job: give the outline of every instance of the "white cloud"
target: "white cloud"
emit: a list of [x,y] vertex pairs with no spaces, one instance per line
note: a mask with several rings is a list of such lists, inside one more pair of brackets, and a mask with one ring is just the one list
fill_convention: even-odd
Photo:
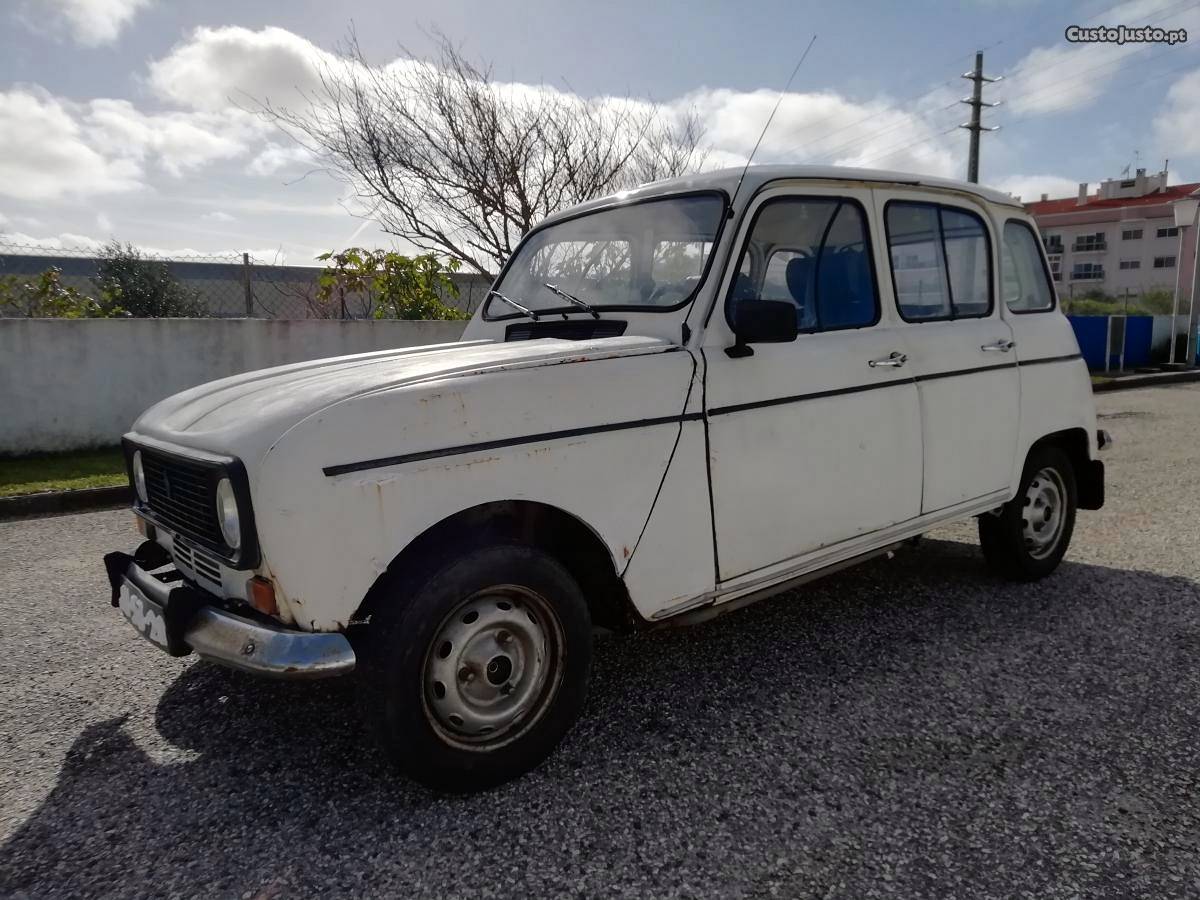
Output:
[[1200,67],[1178,79],[1167,91],[1166,100],[1161,110],[1154,120],[1154,132],[1159,146],[1168,149],[1171,157],[1200,157],[1200,130],[1196,127],[1200,119]]
[[247,172],[254,175],[265,176],[271,175],[283,169],[304,166],[312,167],[316,162],[311,153],[305,148],[299,145],[287,145],[274,142],[269,142],[247,166]]
[[0,92],[0,195],[22,200],[44,200],[110,193],[135,189],[140,185],[140,170],[136,161],[109,156],[97,149],[78,121],[77,112],[70,104],[36,89],[15,88]]
[[102,248],[105,242],[88,236],[66,232],[53,237],[38,237],[23,232],[11,231],[0,231],[0,244],[17,245],[25,249],[46,251],[63,250],[73,250],[96,251]]
[[1057,199],[1075,197],[1078,191],[1078,182],[1061,176],[1032,174],[1034,175],[1012,175],[990,180],[989,186],[1018,197],[1024,202],[1038,201],[1043,193],[1048,195],[1048,199]]
[[[100,239],[87,235],[70,232],[65,232],[49,237],[40,237],[21,232],[0,230],[0,245],[17,245],[23,248],[51,255],[56,252],[97,253],[110,243],[112,239]],[[191,257],[223,258],[230,262],[240,262],[243,252],[248,252],[252,259],[266,263],[283,264],[286,255],[278,248],[202,250],[190,247],[165,248],[160,246],[136,242],[132,242],[134,248],[149,257],[168,259],[183,259]]]
[[[989,94],[998,91],[1012,110],[1023,115],[1042,115],[1085,108],[1101,97],[1124,70],[1152,51],[1161,50],[1164,45],[1144,43],[1061,43],[1054,45],[1035,48],[1016,64],[1003,88],[988,88]],[[1200,11],[1193,4],[1185,8],[1165,7],[1162,0],[1131,0],[1090,19],[1076,23],[1085,27],[1125,25],[1131,27],[1150,25],[1166,28],[1185,28],[1190,33],[1200,33]],[[1177,49],[1186,53],[1186,45]]]
[[[223,242],[230,239],[226,226],[235,216],[269,230],[270,241],[299,215],[348,220],[350,211],[334,201],[333,193],[309,182],[289,194],[262,191],[262,182],[245,177],[300,173],[318,163],[251,111],[255,99],[291,106],[306,102],[305,93],[319,89],[321,66],[341,63],[303,38],[280,28],[198,28],[148,68],[148,84],[163,108],[153,110],[123,99],[100,98],[76,103],[33,89],[16,88],[0,96],[0,193],[26,200],[63,199],[150,186],[157,205],[190,208],[180,235],[208,234]],[[942,134],[961,120],[956,94],[943,89],[898,109],[888,95],[856,100],[828,90],[787,95],[759,151],[756,162],[822,163],[883,168],[955,177],[961,174],[966,141],[962,133]],[[705,88],[657,105],[666,117],[679,117],[694,109],[707,129],[708,167],[743,164],[778,96],[774,90],[742,91]],[[47,226],[34,228],[10,214],[8,229],[52,234],[55,228],[75,229],[81,215],[97,216],[97,209],[64,208]],[[136,236],[140,221],[146,238],[155,239],[158,233],[132,205],[123,209],[105,208]],[[514,83],[497,86],[515,98],[536,98],[548,91],[569,98],[563,91],[539,85]],[[221,188],[203,178],[207,167],[240,160],[239,170],[221,169]],[[387,70],[422,64],[400,59],[385,64]]]
[[201,112],[172,112],[149,115],[140,111],[127,100],[97,99],[90,102],[85,118],[87,132],[94,146],[106,153],[126,156],[140,162],[152,156],[169,175],[178,177],[186,171],[219,160],[233,158],[247,152],[250,140],[256,139],[264,124],[251,114],[238,110],[228,110],[220,114]]
[[[955,174],[961,167],[952,143],[939,135],[950,124],[939,93],[920,107],[909,110],[892,109],[888,97],[858,102],[830,92],[788,94],[782,102],[756,156],[755,163],[779,162],[855,166],[903,170],[943,176]],[[705,137],[715,147],[709,164],[741,165],[751,151],[779,95],[772,91],[705,90],[687,95],[667,107],[677,113],[693,107],[707,128]]]
[[188,39],[176,46],[164,57],[150,64],[149,83],[159,96],[182,106],[210,110],[224,109],[230,105],[252,105],[254,99],[287,106],[304,102],[304,95],[320,88],[320,65],[335,59],[305,39],[285,29],[270,26],[257,31],[235,26],[215,28],[198,27]]
[[[204,112],[254,107],[256,101],[293,108],[306,106],[314,93],[320,91],[322,68],[338,71],[344,63],[302,37],[281,28],[198,28],[164,57],[150,64],[149,84],[161,99]],[[783,103],[755,161],[808,161],[904,169],[942,175],[956,173],[961,167],[951,142],[934,139],[947,125],[944,98],[938,93],[912,112],[891,110],[888,97],[859,103],[831,92],[789,94]],[[660,106],[667,115],[678,115],[694,107],[707,127],[706,139],[714,146],[709,162],[741,163],[750,151],[778,95],[773,90],[743,91],[704,89]],[[314,164],[302,147],[271,141],[251,161],[246,170],[253,175],[269,175],[286,168]],[[548,86],[514,83],[497,86],[515,98],[562,92]],[[382,66],[386,69],[424,64],[398,58]]]
[[137,12],[151,4],[151,0],[36,0],[35,4],[48,9],[56,20],[67,27],[75,41],[86,46],[97,46],[114,42],[124,27],[130,22]]
[[114,226],[111,218],[105,212],[99,212],[96,217],[96,223],[99,230],[108,234],[111,234],[114,230]]

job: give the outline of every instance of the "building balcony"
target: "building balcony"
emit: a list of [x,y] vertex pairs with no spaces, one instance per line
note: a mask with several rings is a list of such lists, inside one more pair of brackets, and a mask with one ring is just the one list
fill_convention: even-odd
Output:
[[1105,276],[1104,271],[1093,272],[1072,272],[1070,276],[1072,281],[1094,281],[1103,280]]
[[1064,248],[1062,244],[1055,243],[1053,244],[1045,244],[1045,250],[1048,256],[1058,256],[1063,254]]
[[1107,242],[1099,243],[1076,243],[1072,245],[1072,251],[1076,253],[1107,252]]

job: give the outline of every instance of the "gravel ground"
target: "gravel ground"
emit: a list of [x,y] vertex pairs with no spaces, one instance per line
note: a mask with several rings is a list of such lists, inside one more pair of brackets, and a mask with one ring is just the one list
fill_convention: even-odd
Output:
[[162,655],[135,636],[108,605],[100,555],[135,543],[128,512],[105,512],[0,525],[0,896],[193,895],[275,898],[322,894],[485,897],[570,895],[912,897],[1195,896],[1200,893],[1200,677],[1199,386],[1103,394],[1098,403],[1117,444],[1109,456],[1109,503],[1101,513],[1082,513],[1068,560],[1054,577],[1035,586],[1009,586],[984,571],[971,523],[939,531],[916,548],[699,627],[601,641],[586,715],[542,769],[499,790],[465,799],[434,795],[394,776],[368,741],[354,711],[352,681],[306,686],[266,682]]

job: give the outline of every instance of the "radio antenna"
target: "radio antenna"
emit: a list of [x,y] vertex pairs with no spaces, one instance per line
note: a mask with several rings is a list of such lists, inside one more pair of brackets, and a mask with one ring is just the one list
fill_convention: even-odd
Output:
[[786,83],[777,100],[740,175],[730,202],[730,209],[731,213],[735,201],[746,173],[782,102],[813,45],[818,35],[814,33]]

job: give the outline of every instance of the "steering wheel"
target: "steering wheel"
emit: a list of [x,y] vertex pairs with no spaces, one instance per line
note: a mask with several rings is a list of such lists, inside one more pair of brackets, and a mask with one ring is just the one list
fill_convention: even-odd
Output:
[[690,294],[700,279],[700,275],[690,275],[672,282],[666,282],[657,286],[646,300],[646,304],[653,305],[659,298],[672,293],[678,293],[682,298]]

